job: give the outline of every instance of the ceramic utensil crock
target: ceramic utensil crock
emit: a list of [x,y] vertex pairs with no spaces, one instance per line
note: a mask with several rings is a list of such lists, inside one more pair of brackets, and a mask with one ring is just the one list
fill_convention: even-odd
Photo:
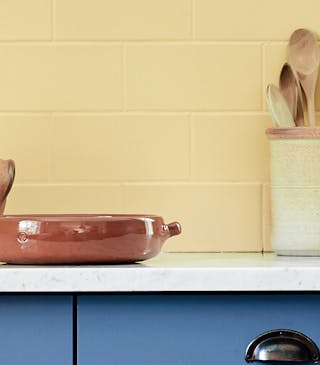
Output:
[[292,128],[273,128],[267,129],[266,133],[270,141],[271,165],[271,222],[272,226],[271,241],[273,250],[280,255],[307,256],[320,256],[320,127],[296,127]]

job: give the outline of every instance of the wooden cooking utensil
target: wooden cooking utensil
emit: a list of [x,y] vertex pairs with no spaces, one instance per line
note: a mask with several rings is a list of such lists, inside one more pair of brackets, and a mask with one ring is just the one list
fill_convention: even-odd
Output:
[[15,165],[13,160],[1,160],[0,158],[0,214],[2,214],[4,210],[6,201],[6,199],[12,187],[15,176]]
[[295,123],[286,101],[277,86],[269,84],[267,88],[267,104],[273,121],[276,126],[284,128],[291,127],[295,127]]
[[282,94],[286,101],[295,123],[298,126],[304,126],[304,118],[302,102],[301,97],[301,90],[299,82],[298,77],[292,68],[289,63],[285,63],[282,68],[280,75],[279,84],[279,88]]
[[288,54],[289,62],[297,74],[306,97],[309,122],[310,126],[315,126],[315,90],[318,73],[320,58],[320,50],[316,38],[313,33],[306,29],[298,29],[291,35],[288,47]]

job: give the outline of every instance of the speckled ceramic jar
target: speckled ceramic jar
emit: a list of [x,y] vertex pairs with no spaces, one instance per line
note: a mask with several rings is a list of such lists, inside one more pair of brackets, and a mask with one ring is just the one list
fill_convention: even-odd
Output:
[[310,256],[320,256],[320,127],[297,127],[293,128],[273,128],[267,129],[266,133],[270,141],[271,165],[271,221],[272,225],[271,242],[273,250],[279,255]]

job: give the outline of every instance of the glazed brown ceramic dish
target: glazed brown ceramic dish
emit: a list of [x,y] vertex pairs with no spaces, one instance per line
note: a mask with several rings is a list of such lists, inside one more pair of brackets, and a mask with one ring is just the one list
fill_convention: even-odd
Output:
[[181,233],[180,223],[175,222],[167,225],[160,216],[150,215],[2,215],[0,219],[0,261],[15,264],[65,264],[96,263],[129,263],[148,259],[158,254],[164,242],[170,237]]

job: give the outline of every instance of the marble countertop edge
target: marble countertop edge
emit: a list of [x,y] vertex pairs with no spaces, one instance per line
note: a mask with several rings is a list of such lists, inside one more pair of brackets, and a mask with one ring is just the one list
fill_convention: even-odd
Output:
[[161,292],[286,292],[320,291],[320,258],[310,258],[278,257],[273,254],[250,253],[246,254],[192,253],[164,253],[155,258],[141,263],[129,265],[78,265],[48,266],[6,265],[0,266],[0,293],[72,293]]

